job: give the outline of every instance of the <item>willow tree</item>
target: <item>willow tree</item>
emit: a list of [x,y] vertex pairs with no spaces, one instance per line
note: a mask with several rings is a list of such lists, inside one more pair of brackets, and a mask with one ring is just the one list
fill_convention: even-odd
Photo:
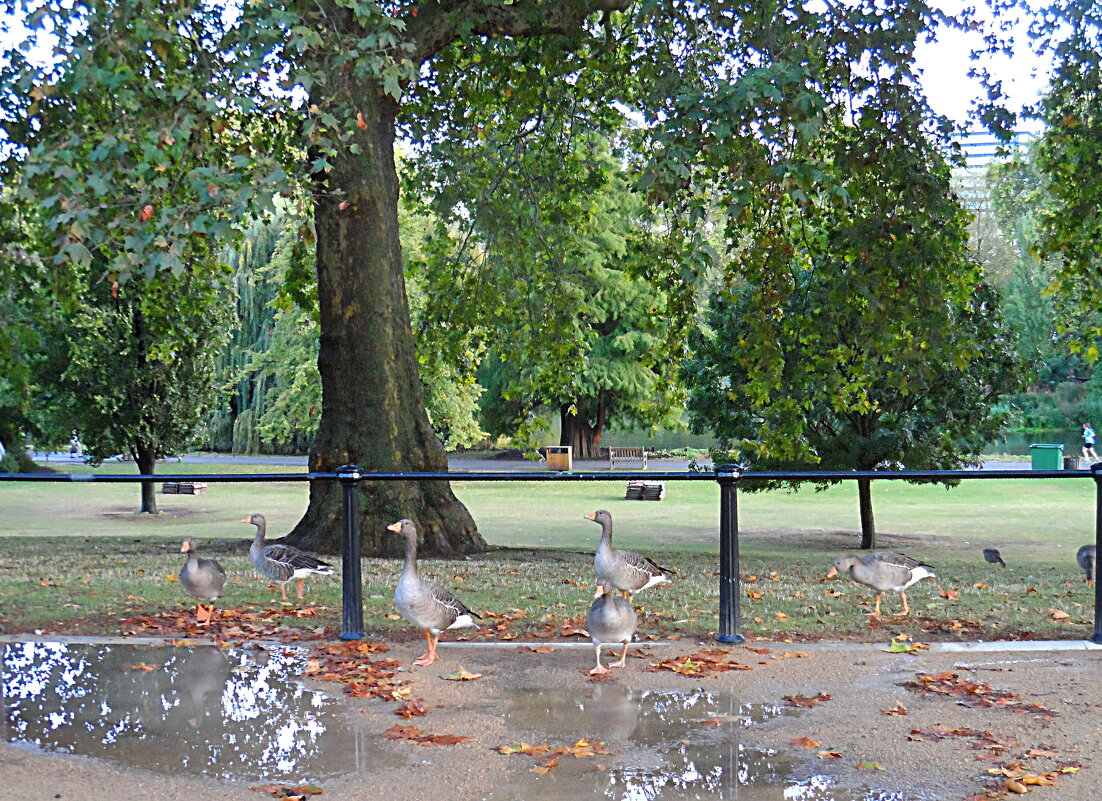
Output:
[[[10,51],[3,74],[2,120],[10,139],[20,145],[22,191],[40,201],[56,243],[57,262],[92,263],[93,252],[123,284],[134,271],[178,269],[187,239],[231,237],[238,222],[270,208],[272,195],[306,182],[314,197],[323,410],[309,466],[322,472],[352,461],[369,470],[444,470],[446,456],[425,415],[410,325],[399,242],[394,144],[400,131],[423,151],[442,143],[475,142],[497,127],[518,140],[553,127],[562,138],[608,129],[610,117],[642,120],[633,169],[648,201],[677,208],[667,219],[682,258],[666,260],[650,275],[679,295],[672,313],[691,314],[695,298],[685,288],[712,258],[697,231],[717,192],[730,212],[726,239],[738,242],[748,199],[762,195],[803,206],[824,178],[814,155],[827,98],[844,93],[859,106],[867,88],[883,80],[913,80],[913,44],[939,17],[925,2],[866,0],[841,6],[755,0],[664,3],[647,0],[435,0],[411,3],[352,0],[297,0],[285,4],[243,3],[228,14],[220,3],[177,4],[155,0],[107,0],[85,5],[50,0],[16,4],[34,31],[50,31],[56,61],[41,69]],[[444,482],[369,484],[364,487],[365,552],[398,553],[383,525],[403,515],[417,520],[429,552],[452,553],[483,547],[472,519]],[[290,541],[331,552],[339,543],[340,489],[318,482]]]

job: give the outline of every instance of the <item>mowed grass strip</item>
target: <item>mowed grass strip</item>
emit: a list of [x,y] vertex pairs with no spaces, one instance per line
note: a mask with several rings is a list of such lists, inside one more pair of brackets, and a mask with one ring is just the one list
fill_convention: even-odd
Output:
[[[955,489],[884,481],[873,486],[881,549],[900,550],[932,564],[937,574],[909,590],[912,619],[891,619],[901,606],[895,593],[883,596],[884,624],[869,625],[872,592],[850,581],[822,581],[832,560],[858,545],[856,489],[851,482],[823,491],[739,493],[743,632],[768,639],[887,639],[902,632],[917,640],[1027,638],[1079,639],[1090,634],[1094,601],[1073,558],[1078,545],[1093,541],[1094,489],[1092,480],[968,480]],[[0,484],[0,616],[8,631],[63,630],[75,633],[118,633],[122,617],[193,606],[191,600],[173,578],[184,561],[178,545],[186,535],[199,539],[203,555],[219,558],[230,576],[220,608],[250,610],[280,606],[277,587],[256,575],[246,553],[253,529],[238,522],[246,513],[263,512],[272,538],[287,533],[307,507],[307,483],[214,484],[201,496],[157,496],[163,513],[153,516],[137,514],[137,484]],[[638,550],[679,571],[674,584],[639,593],[635,601],[643,612],[640,637],[709,637],[717,626],[718,487],[712,482],[669,482],[664,502],[627,502],[620,482],[458,482],[454,486],[495,551],[460,560],[423,559],[422,572],[441,581],[472,607],[513,617],[499,635],[520,637],[586,614],[593,592],[592,555],[601,529],[581,516],[602,507],[613,513],[615,546]],[[373,636],[419,637],[393,613],[392,595],[400,560],[364,559],[365,624]],[[340,579],[339,575],[308,582],[306,603],[319,606],[319,617],[288,622],[312,628],[340,625]],[[162,471],[182,474],[296,472],[296,468],[169,462]],[[980,550],[989,544],[1001,549],[1009,569],[984,563]],[[125,473],[130,465],[111,465],[99,472]],[[64,465],[67,472],[93,471],[88,467]]]

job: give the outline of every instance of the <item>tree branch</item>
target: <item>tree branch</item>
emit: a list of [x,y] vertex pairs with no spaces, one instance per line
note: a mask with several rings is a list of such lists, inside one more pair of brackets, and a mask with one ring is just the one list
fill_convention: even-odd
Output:
[[500,36],[521,37],[563,34],[575,31],[587,17],[600,12],[627,11],[636,0],[520,0],[510,3],[499,0],[439,0],[417,6],[417,15],[407,20],[407,29],[414,46],[413,61],[422,63],[459,38],[461,30],[473,35],[491,37]]

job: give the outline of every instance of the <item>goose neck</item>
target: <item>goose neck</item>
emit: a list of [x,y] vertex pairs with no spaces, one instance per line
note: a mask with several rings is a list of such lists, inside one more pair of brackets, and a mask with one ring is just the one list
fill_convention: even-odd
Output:
[[405,558],[403,570],[403,576],[408,576],[417,577],[417,543],[415,537],[405,537]]

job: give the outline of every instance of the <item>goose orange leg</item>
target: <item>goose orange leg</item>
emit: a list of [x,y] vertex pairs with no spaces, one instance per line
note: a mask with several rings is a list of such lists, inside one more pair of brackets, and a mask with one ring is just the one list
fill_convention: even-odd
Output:
[[304,598],[304,585],[305,579],[301,578],[298,582],[297,587],[297,597],[300,599]]
[[285,583],[280,583],[280,587],[282,595],[282,600],[287,600],[287,596],[285,587]]
[[909,613],[909,606],[904,592],[900,593],[903,604],[903,609],[900,616],[907,616]]
[[426,653],[414,660],[414,665],[425,666],[431,664],[439,658],[436,652],[438,637],[434,637],[430,630],[425,629],[425,634],[428,645],[428,649]]
[[610,664],[609,667],[624,667],[626,663],[626,656],[628,648],[628,642],[624,642],[624,648],[619,661]]
[[874,620],[881,620],[881,611],[880,609],[882,592],[877,592],[875,596],[875,607],[874,611],[870,617]]
[[609,668],[602,666],[600,659],[600,644],[596,644],[596,655],[597,663],[596,667],[589,671],[589,675],[602,675],[609,672]]

